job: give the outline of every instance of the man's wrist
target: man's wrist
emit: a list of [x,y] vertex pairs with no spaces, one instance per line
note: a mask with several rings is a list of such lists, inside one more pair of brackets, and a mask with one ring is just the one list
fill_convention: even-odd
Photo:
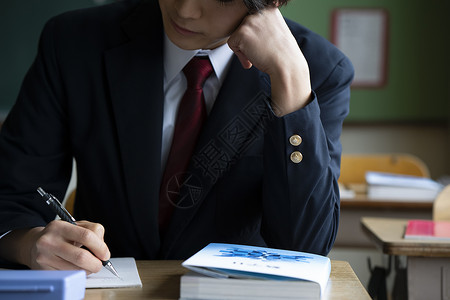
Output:
[[309,80],[309,73],[299,80],[297,76],[290,77],[288,76],[271,77],[272,103],[275,114],[280,117],[298,110],[304,107],[313,99],[313,95]]
[[12,230],[1,239],[0,240],[0,257],[4,259],[12,262],[17,263],[31,267],[32,262],[31,259],[31,250],[36,239],[35,236],[45,227],[35,227],[33,228],[28,228],[18,229]]

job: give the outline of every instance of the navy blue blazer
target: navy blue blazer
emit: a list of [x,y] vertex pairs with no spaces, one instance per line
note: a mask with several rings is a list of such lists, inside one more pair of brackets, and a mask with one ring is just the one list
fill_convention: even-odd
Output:
[[[50,20],[43,30],[37,56],[25,78],[16,103],[5,121],[0,136],[0,233],[11,229],[45,225],[56,217],[35,190],[40,186],[62,199],[69,182],[73,156],[77,163],[77,188],[74,217],[101,223],[106,228],[105,239],[113,256],[132,256],[138,259],[184,259],[210,242],[224,242],[257,245],[327,254],[334,242],[339,223],[339,202],[338,181],[341,150],[340,137],[343,121],[349,111],[350,85],[353,75],[353,69],[349,60],[326,40],[294,22],[287,21],[309,64],[315,99],[304,108],[280,118],[274,116],[270,108],[270,81],[267,75],[254,68],[245,71],[235,57],[202,133],[189,168],[190,181],[183,191],[166,234],[160,238],[158,227],[158,198],[161,176],[161,147],[163,100],[163,28],[157,1],[126,0],[105,6],[65,13]],[[297,150],[304,156],[300,163],[291,162],[290,155]],[[295,134],[301,135],[302,143],[296,147],[288,139]]]

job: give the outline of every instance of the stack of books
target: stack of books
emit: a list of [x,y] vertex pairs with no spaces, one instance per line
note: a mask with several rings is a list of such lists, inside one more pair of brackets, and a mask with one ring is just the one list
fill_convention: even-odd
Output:
[[429,178],[415,176],[376,172],[366,172],[367,191],[367,195],[370,200],[383,200],[387,199],[392,200],[419,201],[428,202],[432,202],[443,188],[443,185]]
[[301,252],[250,246],[230,244],[218,244],[212,243],[181,264],[191,270],[181,277],[180,290],[180,300],[218,300],[231,299],[235,300],[294,299],[320,299],[324,293],[330,276],[331,266],[330,259],[324,256]]

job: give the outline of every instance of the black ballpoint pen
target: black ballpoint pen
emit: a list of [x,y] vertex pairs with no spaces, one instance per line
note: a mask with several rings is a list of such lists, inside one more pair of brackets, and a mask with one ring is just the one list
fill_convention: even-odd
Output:
[[[72,224],[76,225],[75,220],[66,209],[65,209],[57,198],[51,194],[47,193],[40,187],[37,190],[41,196],[45,198],[47,203],[62,220],[69,222]],[[102,261],[103,266],[116,276],[119,277],[118,273],[117,272],[110,261],[108,260],[106,261]]]

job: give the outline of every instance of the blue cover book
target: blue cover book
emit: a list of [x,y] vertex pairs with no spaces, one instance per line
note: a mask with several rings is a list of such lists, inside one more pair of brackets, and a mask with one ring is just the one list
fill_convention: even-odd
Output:
[[222,278],[256,279],[263,280],[292,281],[308,281],[317,283],[320,287],[321,294],[324,293],[331,271],[331,263],[329,257],[302,252],[232,244],[225,244],[211,243],[181,264],[191,270],[211,277]]

